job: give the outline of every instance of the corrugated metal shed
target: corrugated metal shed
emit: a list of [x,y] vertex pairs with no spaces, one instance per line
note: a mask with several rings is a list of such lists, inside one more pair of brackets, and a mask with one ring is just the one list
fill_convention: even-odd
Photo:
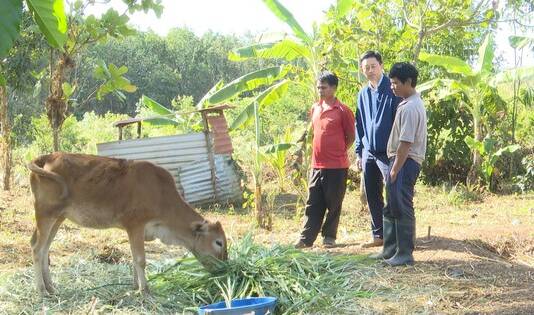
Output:
[[[239,179],[231,158],[229,154],[224,155],[214,154],[213,159],[215,171],[213,173],[210,164],[210,151],[207,145],[208,140],[212,146],[211,137],[206,137],[205,133],[192,133],[188,134],[126,140],[97,144],[98,155],[104,156],[137,160],[144,160],[152,162],[168,170],[175,179],[178,189],[186,201],[194,205],[202,205],[214,202],[231,202],[241,199],[241,191]],[[212,182],[212,173],[216,176]]]
[[199,205],[209,203],[215,200],[222,202],[233,202],[241,199],[240,183],[232,159],[230,155],[215,155],[214,161],[216,172],[215,192],[211,180],[211,173],[209,159],[205,159],[199,160],[182,167],[179,175],[184,197],[189,202]]
[[181,193],[183,192],[179,179],[180,167],[195,161],[208,158],[208,152],[204,133],[192,133],[190,134],[178,135],[136,139],[125,140],[106,143],[97,144],[98,155],[118,158],[122,158],[136,160],[144,160],[149,161],[168,170],[175,179],[178,188]]

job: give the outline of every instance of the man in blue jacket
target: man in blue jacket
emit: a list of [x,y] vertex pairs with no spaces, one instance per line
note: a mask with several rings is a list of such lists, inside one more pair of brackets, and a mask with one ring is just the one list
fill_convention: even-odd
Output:
[[397,107],[401,100],[392,93],[390,79],[384,75],[381,55],[375,51],[368,51],[361,57],[360,61],[362,72],[369,82],[359,92],[357,101],[356,122],[356,137],[355,144],[357,156],[357,167],[363,171],[364,185],[369,209],[371,214],[372,230],[372,240],[361,247],[383,246],[383,210],[384,206],[383,191],[384,181],[387,175],[389,161],[387,155],[387,145],[394,120]]

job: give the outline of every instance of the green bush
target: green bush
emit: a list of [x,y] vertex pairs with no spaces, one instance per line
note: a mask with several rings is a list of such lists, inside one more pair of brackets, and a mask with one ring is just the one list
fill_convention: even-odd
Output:
[[464,110],[458,108],[457,100],[454,99],[440,102],[432,100],[426,103],[428,131],[427,151],[426,158],[422,170],[422,177],[424,182],[434,185],[444,182],[455,183],[465,181],[471,162],[471,155],[470,150],[464,140],[468,135],[472,134],[472,128],[469,122],[470,120],[469,113]]
[[475,187],[458,183],[451,187],[448,193],[448,200],[449,204],[458,206],[466,203],[473,202],[478,202],[482,201],[482,197],[478,187]]
[[514,184],[517,189],[523,193],[534,190],[534,152],[529,153],[531,154],[525,156],[522,160],[522,165],[524,169],[524,175],[519,175],[514,178],[515,183]]

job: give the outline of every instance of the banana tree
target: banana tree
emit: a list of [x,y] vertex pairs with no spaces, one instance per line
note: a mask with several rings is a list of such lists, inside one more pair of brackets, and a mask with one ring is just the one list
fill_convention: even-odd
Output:
[[[245,127],[252,121],[254,121],[255,137],[255,142],[253,176],[255,191],[255,209],[258,225],[263,228],[270,229],[272,221],[271,216],[262,205],[262,170],[263,160],[261,151],[260,114],[260,110],[272,104],[281,98],[288,88],[289,83],[288,79],[284,79],[267,88],[257,95],[245,108],[231,124],[230,130],[234,130]],[[277,147],[276,151],[282,151],[284,147]]]
[[[270,59],[281,60],[285,62],[288,70],[285,75],[293,77],[292,82],[303,86],[308,92],[309,98],[309,102],[317,98],[317,92],[315,88],[315,80],[317,76],[322,69],[324,62],[322,55],[322,48],[317,39],[318,35],[316,31],[312,34],[308,34],[302,27],[294,17],[292,13],[277,0],[262,0],[268,9],[280,20],[286,24],[292,30],[292,34],[264,34],[259,37],[257,43],[236,49],[229,53],[229,59],[235,61],[241,61],[251,59]],[[245,116],[249,117],[252,112],[252,106],[249,106],[241,113],[239,118],[233,123],[233,127],[237,128],[244,122],[242,117]],[[338,4],[338,11],[342,14],[350,9],[350,1],[342,0]],[[304,140],[302,151],[307,142]],[[260,110],[265,106],[260,106]]]
[[[281,98],[287,89],[289,81],[281,78],[285,76],[286,72],[286,68],[282,66],[276,66],[257,70],[242,76],[224,85],[220,82],[215,85],[196,105],[198,109],[222,103],[238,96],[244,92],[260,90],[252,100],[232,123],[230,129],[233,130],[244,127],[254,120],[255,124],[255,136],[256,134],[253,174],[255,186],[255,204],[259,227],[270,228],[271,222],[270,217],[262,206],[261,197],[261,184],[262,156],[259,112],[261,108],[268,106]],[[179,120],[183,119],[182,115],[173,111],[149,98],[145,96],[140,100],[140,105],[149,110],[144,114],[151,118],[146,122],[154,124],[171,124],[180,125]],[[283,150],[282,146],[276,150]]]
[[[229,53],[229,59],[235,61],[241,61],[251,59],[273,59],[282,60],[289,65],[287,75],[295,76],[299,79],[294,81],[306,87],[312,100],[317,94],[315,87],[315,79],[322,69],[322,48],[317,42],[317,38],[316,34],[308,34],[302,27],[294,17],[292,13],[277,0],[262,0],[268,9],[279,19],[290,27],[292,34],[264,34],[259,37],[257,43],[247,46],[235,49]],[[341,1],[341,10],[345,10],[347,1]]]
[[67,38],[67,21],[64,8],[64,0],[5,0],[0,2],[0,59],[6,56],[12,46],[20,34],[20,25],[22,20],[23,4],[25,3],[28,9],[32,15],[39,28],[51,46],[61,50]]
[[20,28],[23,16],[23,6],[25,4],[47,41],[52,47],[61,48],[66,40],[67,23],[62,0],[5,0],[0,2],[0,127],[0,132],[2,136],[1,144],[3,155],[4,181],[4,189],[8,190],[10,186],[11,154],[11,125],[8,115],[8,92],[6,79],[2,70],[2,64],[5,57],[8,57],[10,50],[20,35]]
[[[257,42],[251,45],[235,49],[229,53],[229,60],[240,61],[252,59],[272,59],[284,62],[287,70],[285,74],[286,78],[292,77],[291,82],[303,86],[308,92],[309,102],[318,97],[315,87],[315,80],[322,68],[323,63],[322,56],[322,48],[317,39],[317,31],[309,35],[298,22],[290,11],[277,0],[262,0],[268,9],[291,29],[291,34],[264,34],[259,37]],[[253,120],[257,131],[260,124],[260,112],[270,104],[281,97],[287,90],[290,81],[283,80],[257,96],[249,105],[245,107],[231,125],[231,130],[242,128]],[[261,202],[261,164],[254,175],[256,186],[256,192],[260,191],[260,194],[256,196],[256,203]],[[350,8],[349,1],[340,1],[339,10],[346,11]],[[307,141],[302,141],[300,152],[307,152]],[[258,131],[255,138],[259,148],[260,137]]]
[[[422,52],[419,56],[420,60],[436,66],[443,67],[451,76],[451,78],[430,80],[418,86],[418,92],[424,92],[431,89],[439,89],[438,98],[443,99],[453,95],[463,95],[465,101],[460,101],[461,105],[467,108],[472,117],[473,131],[473,138],[475,142],[482,142],[484,135],[484,120],[487,110],[492,104],[485,102],[485,97],[489,94],[493,94],[498,93],[496,86],[504,82],[508,82],[513,77],[527,78],[533,75],[534,67],[524,68],[518,68],[495,74],[493,70],[494,46],[494,40],[491,33],[486,36],[479,49],[479,53],[477,63],[473,66],[462,60],[456,57],[439,55]],[[482,162],[481,155],[479,150],[472,150],[473,161],[468,176],[468,182],[475,185],[478,181],[478,176]]]
[[[262,165],[264,160],[261,149],[260,116],[260,110],[265,107],[270,105],[280,99],[287,90],[289,83],[287,79],[280,80],[278,79],[286,74],[285,67],[281,67],[276,76],[270,77],[268,82],[272,84],[256,95],[252,100],[231,124],[230,130],[234,130],[244,127],[253,120],[255,129],[255,155],[253,171],[253,176],[255,191],[254,195],[255,199],[255,209],[258,225],[263,228],[270,229],[272,225],[272,217],[262,205]],[[270,150],[277,151],[282,151],[288,148],[280,145]],[[212,96],[208,100],[219,99]],[[225,91],[224,87],[221,91]],[[214,95],[218,95],[217,91]],[[276,80],[279,80],[273,85]]]
[[[274,98],[268,95],[267,90],[274,95],[280,94],[287,85],[282,86],[279,84],[272,86],[285,72],[284,67],[280,66],[276,66],[262,69],[248,73],[226,84],[220,81],[213,86],[198,102],[194,107],[200,109],[226,102],[236,97],[245,92],[248,92],[267,87],[267,88],[254,99],[265,105],[265,99]],[[145,118],[151,117],[146,121],[153,124],[171,124],[177,126],[184,121],[180,114],[146,96],[142,96],[138,103],[148,110],[144,112]],[[241,118],[242,122],[239,126],[250,120],[250,117],[243,114]],[[253,101],[247,108],[253,110]]]
[[489,187],[492,192],[494,190],[493,183],[493,175],[495,171],[495,166],[499,158],[505,153],[512,153],[520,149],[520,146],[516,144],[507,146],[497,149],[497,140],[492,139],[489,135],[485,137],[483,141],[477,141],[471,137],[467,137],[465,140],[466,144],[470,147],[471,150],[476,151],[483,157],[483,161],[481,167],[482,173]]

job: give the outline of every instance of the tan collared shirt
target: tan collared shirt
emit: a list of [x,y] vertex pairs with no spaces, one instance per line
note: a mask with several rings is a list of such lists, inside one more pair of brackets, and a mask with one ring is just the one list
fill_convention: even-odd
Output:
[[415,94],[403,100],[398,106],[394,123],[392,128],[387,146],[387,154],[389,158],[396,156],[400,141],[403,141],[411,143],[409,150],[408,156],[421,165],[425,157],[427,141],[427,122],[426,111],[419,93],[415,93]]

